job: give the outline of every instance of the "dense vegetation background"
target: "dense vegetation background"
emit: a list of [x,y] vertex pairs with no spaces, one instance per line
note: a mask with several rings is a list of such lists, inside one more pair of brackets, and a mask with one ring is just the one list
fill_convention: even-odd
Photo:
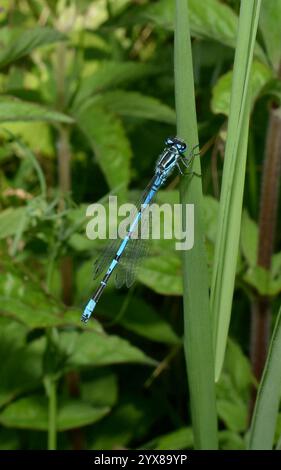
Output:
[[[192,448],[193,441],[183,349],[182,292],[181,261],[172,241],[154,242],[152,253],[140,269],[137,283],[130,291],[108,288],[96,311],[96,317],[85,330],[80,322],[81,309],[95,286],[92,280],[93,260],[103,243],[88,240],[85,234],[87,205],[100,200],[106,201],[109,193],[118,195],[121,200],[135,199],[148,182],[166,136],[175,134],[173,51],[173,0],[68,0],[2,0],[0,15],[0,87],[0,174],[1,194],[0,235],[1,267],[0,290],[0,354],[1,368],[0,391],[0,449],[72,448],[105,449],[136,448],[172,449]],[[280,304],[281,278],[280,229],[278,216],[281,128],[279,108],[281,45],[279,39],[281,8],[269,0],[262,9],[252,74],[252,108],[241,239],[229,341],[222,375],[216,387],[220,449],[243,449],[256,385],[263,368],[271,325]],[[230,94],[239,1],[189,0],[202,172],[207,253],[210,272],[212,266]],[[174,175],[160,195],[160,201],[174,202],[178,200],[178,176]],[[281,418],[279,414],[275,443],[281,434]]]

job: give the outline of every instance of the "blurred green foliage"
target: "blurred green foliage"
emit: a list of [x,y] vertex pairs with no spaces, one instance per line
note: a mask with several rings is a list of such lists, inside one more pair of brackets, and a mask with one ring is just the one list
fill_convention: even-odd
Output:
[[[109,192],[130,199],[147,184],[165,136],[175,133],[173,66],[173,2],[169,0],[78,0],[15,0],[1,2],[0,28],[0,142],[0,252],[0,337],[1,374],[0,387],[0,449],[46,448],[48,424],[48,397],[45,380],[50,377],[57,384],[58,403],[57,428],[59,449],[75,448],[77,440],[69,430],[79,433],[81,447],[92,449],[142,448],[181,449],[192,447],[193,437],[187,406],[188,396],[181,339],[183,333],[181,304],[182,284],[180,259],[169,241],[154,242],[152,256],[141,266],[136,287],[128,293],[109,287],[97,310],[97,316],[85,330],[80,323],[81,308],[94,287],[92,280],[92,263],[101,243],[85,239],[86,206],[106,197]],[[250,300],[253,292],[270,295],[276,303],[281,291],[281,255],[276,253],[270,275],[256,266],[257,232],[256,220],[259,197],[260,173],[268,114],[268,99],[280,100],[280,84],[276,75],[281,49],[274,37],[279,34],[273,12],[263,9],[252,77],[252,118],[250,130],[254,165],[248,168],[240,251],[237,273],[237,294],[234,300],[231,332],[223,374],[217,388],[217,402],[220,425],[220,446],[224,449],[244,449],[250,387],[253,382],[248,358],[249,348]],[[200,2],[190,0],[190,10],[200,143],[208,149],[201,160],[205,195],[206,244],[211,270],[218,208],[217,199],[224,153],[225,121],[228,111],[239,2],[211,0]],[[60,266],[65,257],[71,260],[71,305],[65,305],[63,297],[64,272]],[[176,177],[159,196],[165,201],[177,201]],[[58,174],[63,171],[70,173],[70,187],[65,191]]]

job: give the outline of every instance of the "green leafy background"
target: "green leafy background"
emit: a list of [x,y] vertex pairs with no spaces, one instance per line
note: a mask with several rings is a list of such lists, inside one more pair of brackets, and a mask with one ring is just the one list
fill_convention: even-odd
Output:
[[[0,106],[0,253],[0,449],[43,449],[47,447],[48,415],[47,377],[56,382],[58,449],[74,449],[77,441],[69,431],[75,429],[81,448],[94,449],[136,448],[161,450],[193,448],[193,440],[182,346],[182,276],[180,255],[173,250],[174,241],[153,241],[150,255],[138,270],[138,281],[132,289],[118,291],[110,284],[97,309],[95,317],[85,329],[80,322],[81,309],[96,285],[92,279],[93,261],[103,244],[86,238],[86,206],[101,200],[106,204],[108,194],[116,194],[123,200],[135,200],[148,182],[166,136],[175,134],[173,63],[173,1],[90,0],[61,2],[26,0],[20,2],[1,1]],[[229,111],[233,59],[238,20],[239,1],[189,0],[200,143],[208,147],[202,159],[206,244],[210,273],[212,266],[218,208],[216,182],[221,180],[226,121]],[[249,360],[250,303],[255,293],[270,296],[274,307],[280,303],[281,281],[281,254],[274,254],[271,271],[267,272],[256,266],[258,235],[257,219],[259,190],[253,193],[251,184],[246,184],[236,288],[230,334],[223,372],[217,387],[220,449],[244,449],[246,445],[250,390],[254,383]],[[263,5],[251,81],[252,93],[250,134],[254,146],[255,180],[258,189],[270,99],[280,100],[280,82],[277,75],[281,55],[280,38],[281,1],[266,0]],[[60,150],[65,143],[70,159],[71,186],[66,194],[59,183]],[[163,202],[178,202],[178,176],[174,175],[158,198]],[[66,258],[70,263],[71,286],[65,298],[65,272],[61,265]],[[55,342],[50,339],[50,331],[55,332]],[[254,178],[249,169],[246,178]]]

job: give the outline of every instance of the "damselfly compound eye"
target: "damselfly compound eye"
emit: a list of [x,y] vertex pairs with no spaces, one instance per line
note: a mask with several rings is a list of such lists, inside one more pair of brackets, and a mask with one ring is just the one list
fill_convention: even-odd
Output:
[[187,146],[186,145],[184,142],[177,142],[176,144],[178,151],[182,153],[183,152],[185,151]]
[[178,151],[181,153],[183,153],[186,149],[187,147],[184,141],[181,139],[177,137],[169,137],[165,140],[165,144],[169,146],[176,146]]
[[165,144],[168,145],[174,145],[174,138],[169,137],[165,140]]

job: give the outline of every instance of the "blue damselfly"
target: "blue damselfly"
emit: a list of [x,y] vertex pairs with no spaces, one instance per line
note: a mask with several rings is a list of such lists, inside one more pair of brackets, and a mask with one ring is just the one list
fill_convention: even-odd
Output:
[[[133,234],[138,226],[143,216],[144,212],[151,202],[157,192],[164,184],[176,167],[181,174],[185,174],[184,170],[192,165],[193,160],[196,155],[195,150],[198,146],[194,147],[191,151],[187,158],[183,155],[187,147],[184,141],[176,136],[172,138],[167,138],[165,142],[165,147],[163,151],[160,155],[156,163],[154,175],[144,192],[141,198],[139,207],[124,239],[119,241],[114,253],[112,254],[114,245],[109,248],[101,258],[96,265],[95,278],[102,273],[106,267],[107,262],[111,261],[107,270],[104,276],[94,294],[87,304],[82,315],[81,320],[86,323],[91,316],[114,270],[121,265],[121,259],[125,252],[131,251],[134,256],[136,239],[133,239]],[[132,284],[134,277],[133,269],[131,264],[131,268],[127,273],[123,271],[123,279],[128,287]],[[124,282],[119,282],[120,287]]]

